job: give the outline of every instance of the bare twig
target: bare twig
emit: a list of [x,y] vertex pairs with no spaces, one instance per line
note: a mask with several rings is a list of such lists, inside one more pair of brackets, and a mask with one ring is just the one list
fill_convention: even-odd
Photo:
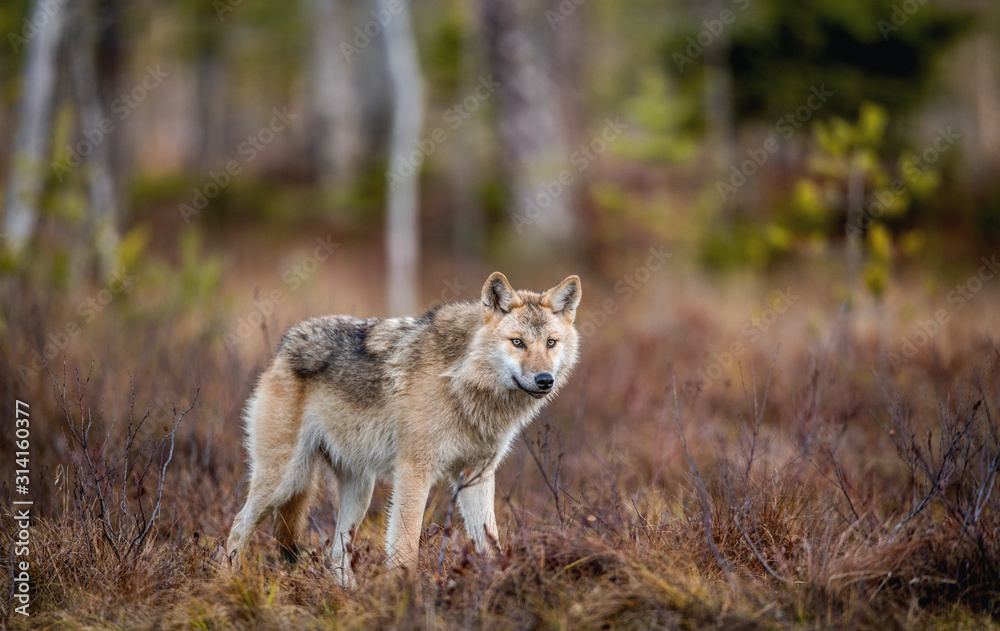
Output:
[[133,541],[134,545],[133,549],[136,555],[140,553],[146,538],[160,510],[167,467],[172,459],[175,442],[175,435],[180,423],[184,416],[192,410],[200,393],[200,386],[196,391],[195,395],[188,409],[180,413],[168,435],[169,443],[169,452],[167,457],[160,468],[160,473],[157,499],[150,517],[145,528],[139,536]]
[[559,484],[563,454],[562,448],[561,433],[556,432],[556,438],[558,442],[558,454],[553,457],[549,439],[551,425],[546,415],[541,432],[536,429],[536,438],[534,443],[527,438],[526,434],[522,432],[522,437],[546,485],[553,496],[557,515],[561,525],[565,525],[565,517],[561,498],[564,493]]
[[719,568],[727,575],[731,572],[731,565],[722,555],[715,543],[711,512],[712,508],[706,486],[700,474],[688,447],[683,431],[680,415],[676,384],[676,378],[673,382],[674,415],[680,440],[691,472],[695,482],[696,488],[702,508],[702,519],[707,544],[710,549]]
[[443,584],[443,566],[447,544],[450,536],[453,530],[452,519],[453,512],[458,500],[459,494],[464,487],[465,475],[465,471],[461,471],[459,475],[448,508],[443,528],[443,533],[441,546],[439,554],[437,575],[439,582],[439,589]]

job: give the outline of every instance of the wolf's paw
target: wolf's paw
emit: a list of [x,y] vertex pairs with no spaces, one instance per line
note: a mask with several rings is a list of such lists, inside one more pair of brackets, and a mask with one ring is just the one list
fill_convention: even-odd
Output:
[[227,551],[226,547],[219,545],[216,550],[216,554],[212,554],[212,561],[216,571],[219,575],[229,576],[237,574],[240,569],[242,560],[242,554],[237,550]]
[[341,587],[352,590],[357,587],[357,582],[352,570],[344,565],[336,565],[331,569],[334,578]]

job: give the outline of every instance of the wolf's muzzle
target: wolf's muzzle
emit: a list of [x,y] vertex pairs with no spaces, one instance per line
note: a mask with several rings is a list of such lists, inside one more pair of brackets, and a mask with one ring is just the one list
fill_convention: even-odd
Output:
[[548,389],[540,389],[529,388],[524,385],[515,377],[514,381],[518,388],[525,392],[534,398],[539,399],[547,395],[551,389],[551,383]]

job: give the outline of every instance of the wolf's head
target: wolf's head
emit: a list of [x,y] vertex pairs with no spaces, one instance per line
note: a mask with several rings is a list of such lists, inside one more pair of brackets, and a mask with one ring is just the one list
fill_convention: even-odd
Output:
[[543,293],[513,290],[503,274],[496,272],[489,277],[482,290],[482,308],[484,327],[490,358],[501,374],[497,376],[510,389],[520,389],[537,400],[556,390],[577,360],[578,340],[573,323],[582,294],[581,282],[577,276],[571,276],[555,287]]

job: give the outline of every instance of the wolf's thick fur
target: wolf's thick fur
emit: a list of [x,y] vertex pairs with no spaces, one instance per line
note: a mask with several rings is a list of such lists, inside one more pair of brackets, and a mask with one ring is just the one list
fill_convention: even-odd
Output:
[[331,555],[337,578],[343,584],[353,583],[348,552],[351,537],[367,511],[376,479],[392,480],[393,493],[385,544],[391,566],[415,565],[424,509],[431,485],[444,478],[454,483],[462,471],[471,482],[459,491],[458,502],[468,533],[480,551],[489,555],[499,538],[494,511],[494,472],[516,436],[564,382],[578,358],[578,341],[573,322],[582,293],[580,279],[573,275],[546,293],[513,290],[504,276],[497,271],[484,284],[481,303],[448,303],[417,318],[368,319],[340,316],[319,317],[293,326],[284,336],[248,404],[245,417],[251,476],[248,500],[234,520],[226,549],[239,560],[252,533],[267,516],[277,511],[275,534],[284,551],[294,558],[317,482],[317,463],[328,466],[338,482],[340,505]]

